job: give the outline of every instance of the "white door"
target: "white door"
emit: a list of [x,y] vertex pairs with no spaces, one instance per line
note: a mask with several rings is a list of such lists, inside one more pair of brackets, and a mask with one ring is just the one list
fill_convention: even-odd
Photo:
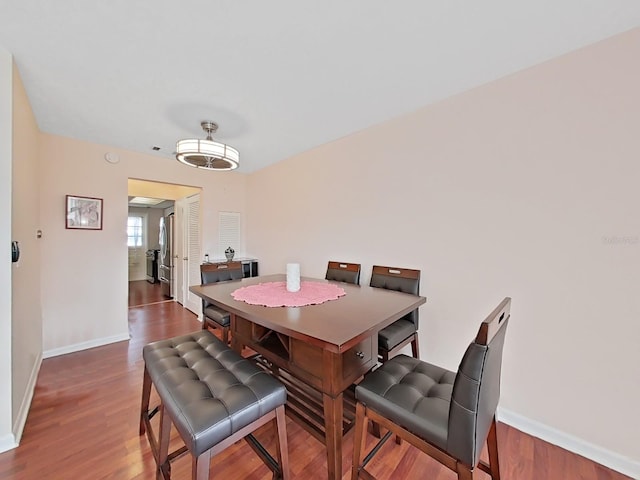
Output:
[[184,301],[183,305],[200,317],[201,313],[201,298],[189,292],[189,286],[201,284],[200,275],[201,254],[200,229],[200,194],[185,198],[183,215],[184,249],[182,286]]

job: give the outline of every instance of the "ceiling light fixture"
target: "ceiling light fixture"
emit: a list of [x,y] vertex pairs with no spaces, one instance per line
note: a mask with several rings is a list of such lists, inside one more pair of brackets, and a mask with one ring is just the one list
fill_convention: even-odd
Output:
[[235,149],[229,146],[212,140],[212,134],[216,132],[219,126],[215,123],[210,121],[204,121],[200,123],[207,136],[206,140],[194,139],[186,139],[178,141],[176,145],[176,157],[178,161],[187,165],[203,169],[224,171],[238,168],[239,164],[239,152]]

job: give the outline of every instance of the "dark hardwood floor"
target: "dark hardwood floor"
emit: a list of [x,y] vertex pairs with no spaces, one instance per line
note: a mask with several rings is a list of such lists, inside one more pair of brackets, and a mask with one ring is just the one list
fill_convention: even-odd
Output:
[[[146,343],[200,329],[200,324],[192,313],[162,296],[159,287],[145,282],[131,282],[129,317],[131,340],[44,360],[39,375],[32,404],[20,446],[13,450],[0,454],[0,478],[25,480],[38,479],[155,479],[155,465],[145,436],[138,436],[139,409],[143,367],[141,352]],[[629,478],[500,423],[498,433],[502,478],[512,480],[574,479],[591,480],[619,480]],[[454,480],[457,476],[405,443],[400,446],[388,441],[370,465],[370,470],[382,479],[423,478],[438,480]],[[326,459],[323,445],[288,418],[287,422],[292,479],[326,479]],[[271,474],[245,442],[239,442],[212,460],[211,477],[228,480],[269,479]],[[177,480],[190,478],[191,459],[185,455],[173,464],[171,476]],[[343,479],[350,478],[350,471],[353,436],[350,432],[344,440]],[[256,435],[273,452],[273,431],[266,425]],[[482,473],[476,473],[475,479],[489,478]],[[373,445],[374,437],[368,436],[368,444]],[[180,441],[174,433],[174,443]]]

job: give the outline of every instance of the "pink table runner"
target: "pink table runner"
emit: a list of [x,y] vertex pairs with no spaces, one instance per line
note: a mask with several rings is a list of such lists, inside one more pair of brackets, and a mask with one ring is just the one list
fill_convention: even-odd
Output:
[[309,305],[320,304],[331,300],[335,300],[345,295],[345,290],[334,284],[327,283],[302,281],[300,290],[297,292],[288,292],[286,289],[286,282],[271,282],[258,284],[240,288],[236,290],[231,294],[234,299],[254,305],[261,305],[269,307],[278,307],[282,306],[291,307],[297,307]]

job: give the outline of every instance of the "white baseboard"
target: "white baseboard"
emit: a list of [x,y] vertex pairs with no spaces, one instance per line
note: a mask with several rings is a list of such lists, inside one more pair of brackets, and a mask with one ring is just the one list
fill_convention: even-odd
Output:
[[24,429],[34,393],[38,375],[42,361],[42,355],[39,355],[33,367],[19,411],[13,426],[14,437],[16,445],[19,444]]
[[105,337],[89,341],[49,350],[43,352],[43,357],[44,359],[88,349],[121,341],[129,340],[130,336],[128,332],[109,337]]
[[5,435],[0,437],[0,453],[16,448],[18,446],[14,436],[13,434],[7,434]]
[[588,442],[584,440],[553,428],[503,408],[498,408],[497,415],[498,420],[526,433],[568,450],[614,470],[635,479],[640,479],[640,462]]

